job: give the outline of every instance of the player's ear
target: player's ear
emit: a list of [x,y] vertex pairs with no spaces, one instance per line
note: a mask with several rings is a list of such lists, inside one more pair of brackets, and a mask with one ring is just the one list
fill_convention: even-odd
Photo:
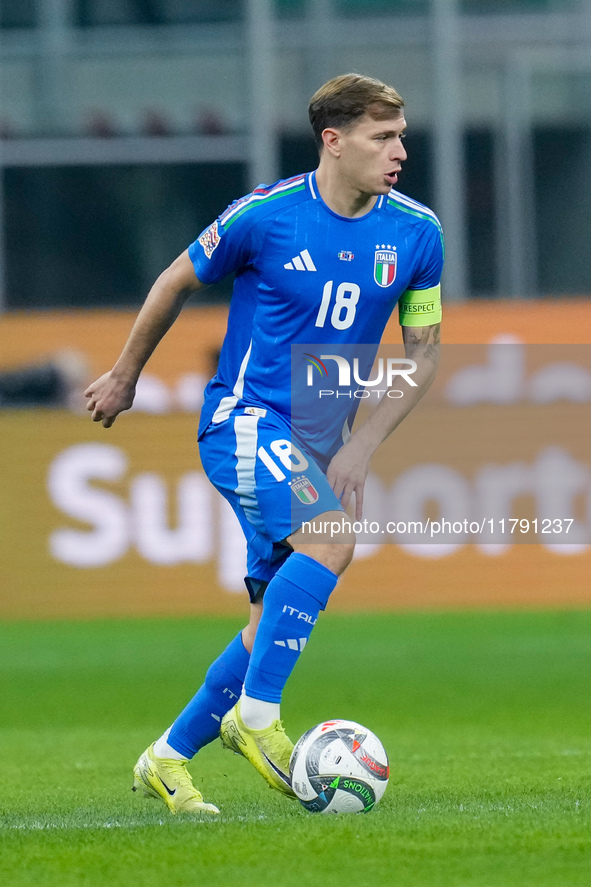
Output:
[[328,128],[322,131],[322,136],[324,147],[332,156],[339,157],[341,152],[340,136],[340,132],[338,129]]

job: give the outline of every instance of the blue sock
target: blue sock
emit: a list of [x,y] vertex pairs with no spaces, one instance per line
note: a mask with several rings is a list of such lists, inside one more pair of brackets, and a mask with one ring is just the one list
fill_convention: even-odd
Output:
[[263,613],[258,628],[244,684],[245,693],[251,697],[269,702],[279,703],[284,686],[308,640],[320,610],[325,608],[329,597],[337,582],[336,574],[306,555],[294,552],[280,568],[267,587],[263,601]]
[[219,733],[221,719],[236,702],[240,695],[250,656],[243,643],[241,632],[228,646],[208,670],[203,684],[197,693],[173,723],[167,741],[174,749],[188,758],[193,757],[198,750],[215,739]]

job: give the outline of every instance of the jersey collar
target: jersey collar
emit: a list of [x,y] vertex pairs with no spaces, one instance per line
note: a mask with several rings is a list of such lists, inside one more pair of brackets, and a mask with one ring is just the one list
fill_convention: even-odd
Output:
[[380,195],[374,206],[370,211],[363,216],[354,218],[347,218],[336,213],[328,207],[320,195],[316,182],[316,169],[308,174],[307,179],[308,188],[313,199],[319,201],[326,210],[328,212],[335,217],[347,222],[357,222],[367,218],[374,212],[382,208],[387,195]]

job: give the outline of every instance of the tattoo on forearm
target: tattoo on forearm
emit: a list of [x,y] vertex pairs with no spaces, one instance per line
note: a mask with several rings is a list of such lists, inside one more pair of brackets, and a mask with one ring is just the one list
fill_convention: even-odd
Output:
[[435,364],[438,363],[440,338],[440,324],[416,328],[403,327],[403,338],[406,349],[407,356],[411,357],[416,356],[418,351]]

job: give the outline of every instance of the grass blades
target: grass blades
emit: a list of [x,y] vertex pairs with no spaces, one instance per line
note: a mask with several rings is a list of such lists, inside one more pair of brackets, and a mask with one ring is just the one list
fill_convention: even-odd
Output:
[[591,883],[591,612],[324,615],[286,690],[283,716],[293,740],[316,722],[335,716],[356,719],[377,733],[389,752],[392,775],[384,800],[367,816],[314,816],[268,789],[248,763],[213,744],[199,754],[191,766],[197,786],[222,810],[220,817],[170,816],[164,806],[131,794],[131,769],[141,750],[169,724],[198,685],[209,663],[240,628],[234,619],[4,624],[0,629],[0,882],[7,887],[88,885],[92,887],[222,885],[235,882],[243,887],[355,884],[361,887],[566,887]]

